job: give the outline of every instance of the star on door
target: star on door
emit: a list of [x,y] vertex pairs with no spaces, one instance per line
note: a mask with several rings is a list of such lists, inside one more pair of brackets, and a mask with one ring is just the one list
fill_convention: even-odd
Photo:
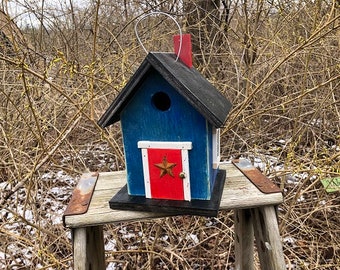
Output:
[[166,156],[164,156],[162,162],[163,163],[154,164],[154,166],[155,166],[161,170],[160,173],[160,178],[161,178],[167,174],[172,177],[174,177],[172,170],[176,165],[176,163],[169,163]]

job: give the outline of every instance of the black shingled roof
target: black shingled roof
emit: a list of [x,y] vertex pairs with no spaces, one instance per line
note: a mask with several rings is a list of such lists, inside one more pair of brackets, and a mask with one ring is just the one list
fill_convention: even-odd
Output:
[[198,111],[215,127],[221,127],[224,123],[232,105],[217,89],[194,68],[189,68],[184,64],[180,60],[176,61],[176,55],[171,53],[154,53],[150,52],[126,85],[97,123],[102,127],[106,127],[120,120],[120,115],[122,111],[134,94],[138,90],[140,85],[149,72],[153,69],[160,73],[163,78],[175,89]]

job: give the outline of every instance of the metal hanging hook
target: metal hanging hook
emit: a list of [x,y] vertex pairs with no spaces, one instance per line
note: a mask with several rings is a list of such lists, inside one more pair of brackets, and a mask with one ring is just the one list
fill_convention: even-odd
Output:
[[147,49],[146,49],[141,40],[139,36],[137,27],[139,23],[147,17],[155,15],[164,15],[168,17],[174,21],[179,30],[180,38],[179,43],[180,41],[178,53],[175,61],[177,61],[181,52],[182,46],[182,31],[179,24],[174,17],[167,13],[159,11],[153,11],[140,17],[138,21],[136,23],[134,28],[135,34],[137,38],[138,41],[146,53],[148,53]]

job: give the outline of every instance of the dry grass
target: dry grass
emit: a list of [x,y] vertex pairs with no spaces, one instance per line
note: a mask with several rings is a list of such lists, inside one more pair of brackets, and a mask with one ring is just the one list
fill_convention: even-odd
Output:
[[[198,5],[201,1],[188,1],[183,14],[177,1],[141,1],[138,5],[131,1],[101,1],[81,9],[75,5],[59,12],[45,6],[42,23],[44,27],[28,28],[23,31],[29,41],[29,46],[12,40],[14,49],[0,55],[1,84],[0,89],[0,206],[0,266],[5,269],[71,269],[72,253],[69,231],[62,226],[60,219],[79,175],[85,170],[106,171],[124,169],[124,159],[119,124],[103,131],[95,123],[139,65],[145,55],[135,38],[133,28],[137,15],[153,9],[177,14],[176,19],[190,31],[196,41],[195,66],[232,101],[234,107],[222,132],[222,157],[227,160],[240,156],[248,157],[282,188],[286,200],[279,208],[280,229],[288,269],[338,269],[340,265],[340,208],[339,193],[326,193],[319,180],[340,175],[340,100],[339,7],[336,1],[303,1],[293,4],[288,1],[278,1],[273,4],[263,1],[225,1],[227,7],[231,3],[229,13],[212,9],[204,11]],[[209,218],[185,216],[105,226],[107,262],[116,269],[233,269],[234,261],[232,212],[221,212],[217,218]],[[171,51],[170,38],[177,31],[171,21],[162,17],[151,17],[140,24],[140,34],[148,50]],[[41,16],[41,9],[32,5],[23,8]]]

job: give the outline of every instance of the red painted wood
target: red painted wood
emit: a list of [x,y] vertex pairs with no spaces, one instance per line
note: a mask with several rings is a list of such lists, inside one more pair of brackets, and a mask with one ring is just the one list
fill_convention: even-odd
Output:
[[184,64],[190,68],[193,66],[192,61],[192,52],[191,35],[189,34],[183,34],[182,37],[182,42],[181,51],[179,52],[179,51],[180,43],[180,35],[176,35],[173,37],[174,47],[175,54],[178,55],[180,52],[179,57],[179,58]]
[[[181,150],[175,149],[148,149],[148,157],[149,165],[150,181],[151,197],[155,199],[183,200],[184,200],[183,180],[179,176],[180,172],[182,172],[182,163]],[[166,170],[159,167],[167,168]]]

